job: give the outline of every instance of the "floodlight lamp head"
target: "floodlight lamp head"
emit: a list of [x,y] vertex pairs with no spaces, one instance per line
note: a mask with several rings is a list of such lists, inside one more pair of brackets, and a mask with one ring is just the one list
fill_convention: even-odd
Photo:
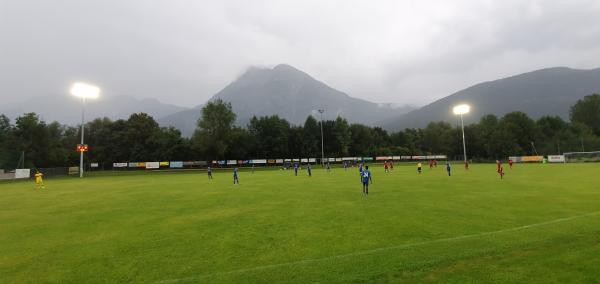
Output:
[[70,93],[74,96],[81,98],[90,99],[95,99],[99,97],[100,89],[99,87],[84,83],[78,82],[74,84],[73,84],[70,90]]
[[460,115],[464,114],[469,113],[470,109],[470,106],[466,104],[460,104],[462,105],[458,105],[453,108],[453,113],[456,115]]

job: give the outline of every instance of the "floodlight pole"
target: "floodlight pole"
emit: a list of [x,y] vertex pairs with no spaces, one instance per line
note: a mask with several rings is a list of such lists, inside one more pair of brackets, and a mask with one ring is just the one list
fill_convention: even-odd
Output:
[[323,115],[324,109],[319,109],[318,111],[320,114],[320,122],[321,140],[321,147],[322,157],[321,162],[323,168],[324,166],[324,144],[323,127]]
[[[81,128],[81,143],[83,146],[84,142],[84,129],[85,109],[85,97],[82,97],[82,109]],[[80,166],[79,175],[81,179],[83,177],[84,167],[84,160],[83,162],[84,157],[84,153],[81,148],[80,151]]]
[[462,133],[463,147],[463,151],[464,163],[466,166],[467,162],[466,150],[465,135],[464,128],[463,115],[464,114],[460,113],[461,125]]

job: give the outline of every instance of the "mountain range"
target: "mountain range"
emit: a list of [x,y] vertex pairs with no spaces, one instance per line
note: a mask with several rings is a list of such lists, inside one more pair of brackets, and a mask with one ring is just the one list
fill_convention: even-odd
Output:
[[498,80],[478,84],[455,93],[411,112],[380,122],[384,129],[395,131],[406,128],[422,128],[432,121],[445,121],[455,124],[460,124],[459,118],[452,114],[452,107],[458,104],[465,103],[471,105],[471,111],[463,117],[466,124],[478,121],[483,115],[492,114],[499,116],[515,111],[523,111],[533,118],[538,118],[544,115],[556,115],[568,120],[570,107],[583,97],[595,93],[600,93],[600,69],[584,70],[572,69],[564,67],[555,67],[526,73]]
[[[96,118],[107,117],[114,119],[126,119],[133,113],[144,112],[156,118],[161,117],[188,109],[186,108],[163,103],[155,99],[139,99],[129,96],[101,96],[100,98],[87,102],[85,108],[86,121]],[[31,112],[35,112],[44,120],[48,122],[57,121],[64,124],[73,125],[81,124],[81,114],[82,104],[81,100],[66,94],[63,96],[40,96],[31,98],[21,103],[0,106],[0,112],[13,119],[25,113]]]
[[[557,115],[568,120],[570,107],[578,100],[587,95],[600,92],[600,69],[582,70],[560,67],[538,70],[502,79],[477,84],[438,100],[418,109],[407,105],[389,104],[379,104],[352,97],[327,85],[290,65],[281,64],[271,68],[250,68],[239,77],[214,95],[210,100],[218,98],[230,103],[237,116],[236,125],[245,126],[252,116],[278,115],[294,124],[302,124],[309,114],[319,118],[318,109],[326,110],[323,119],[335,119],[338,115],[350,121],[375,126],[380,126],[387,130],[394,131],[403,129],[425,127],[430,121],[446,121],[457,125],[460,121],[452,112],[452,107],[461,103],[471,104],[471,112],[464,116],[465,123],[477,122],[484,114],[494,114],[500,116],[513,111],[522,111],[535,118],[545,115]],[[138,99],[127,96],[107,96],[86,105],[86,118],[107,117],[114,119],[126,118],[131,114],[137,112],[145,112],[156,118],[162,126],[175,126],[186,136],[191,136],[196,127],[196,123],[200,115],[202,104],[188,108],[162,103],[155,99]],[[74,126],[80,122],[81,102],[77,99],[66,95],[61,97],[43,96],[32,98],[20,104],[0,105],[0,112],[12,118],[27,112],[37,112],[45,121],[57,121]]]
[[[237,116],[236,125],[245,126],[253,116],[278,115],[293,124],[302,124],[310,114],[319,119],[318,109],[324,110],[324,119],[334,119],[338,116],[344,117],[350,122],[358,122],[369,125],[374,125],[378,122],[408,112],[414,108],[407,106],[398,106],[391,104],[379,104],[360,99],[354,98],[319,81],[307,74],[289,65],[281,64],[271,68],[250,68],[242,75],[213,96],[210,100],[219,99],[231,103],[233,110]],[[195,127],[195,123],[201,114],[197,109],[192,109],[173,114],[158,120],[160,124],[178,127],[186,135],[191,135]]]

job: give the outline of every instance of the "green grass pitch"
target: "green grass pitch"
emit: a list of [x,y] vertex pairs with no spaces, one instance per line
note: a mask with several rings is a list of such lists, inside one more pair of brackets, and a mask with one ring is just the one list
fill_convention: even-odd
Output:
[[417,174],[415,165],[396,165],[393,173],[384,174],[382,166],[372,166],[373,180],[368,198],[362,195],[357,169],[333,169],[331,173],[315,168],[310,179],[303,170],[296,178],[291,171],[274,170],[240,171],[240,186],[233,186],[231,172],[214,172],[214,180],[209,181],[205,172],[143,173],[130,175],[48,179],[44,190],[37,190],[33,182],[0,182],[0,283],[44,282],[93,283],[135,282],[140,283],[218,283],[403,282],[503,283],[512,282],[535,283],[593,283],[600,278],[600,164],[518,164],[500,181],[493,164],[472,165],[468,173],[455,164],[452,177],[448,177],[443,166]]

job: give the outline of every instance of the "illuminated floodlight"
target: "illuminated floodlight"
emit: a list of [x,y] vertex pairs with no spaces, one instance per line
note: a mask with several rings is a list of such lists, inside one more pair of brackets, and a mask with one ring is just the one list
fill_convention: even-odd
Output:
[[456,115],[460,115],[464,114],[469,113],[470,109],[470,106],[466,104],[460,104],[462,105],[458,105],[453,108],[453,113]]
[[100,92],[100,88],[96,86],[84,83],[79,82],[74,84],[73,84],[70,90],[70,93],[74,96],[81,98],[88,99],[95,99],[99,97]]
[[86,99],[98,99],[100,92],[100,88],[94,85],[89,84],[81,82],[77,82],[72,85],[70,92],[75,97],[81,98],[82,105],[81,130],[81,141],[79,145],[78,143],[77,149],[80,154],[80,160],[79,175],[81,179],[83,177],[84,169],[84,152],[88,151],[88,146],[84,143],[85,129],[85,109]]
[[462,132],[463,152],[464,161],[465,167],[465,169],[468,169],[468,164],[467,160],[466,147],[465,134],[464,127],[463,114],[467,114],[470,110],[470,106],[466,104],[460,104],[462,105],[458,105],[453,108],[453,113],[456,115],[460,115],[461,126]]

